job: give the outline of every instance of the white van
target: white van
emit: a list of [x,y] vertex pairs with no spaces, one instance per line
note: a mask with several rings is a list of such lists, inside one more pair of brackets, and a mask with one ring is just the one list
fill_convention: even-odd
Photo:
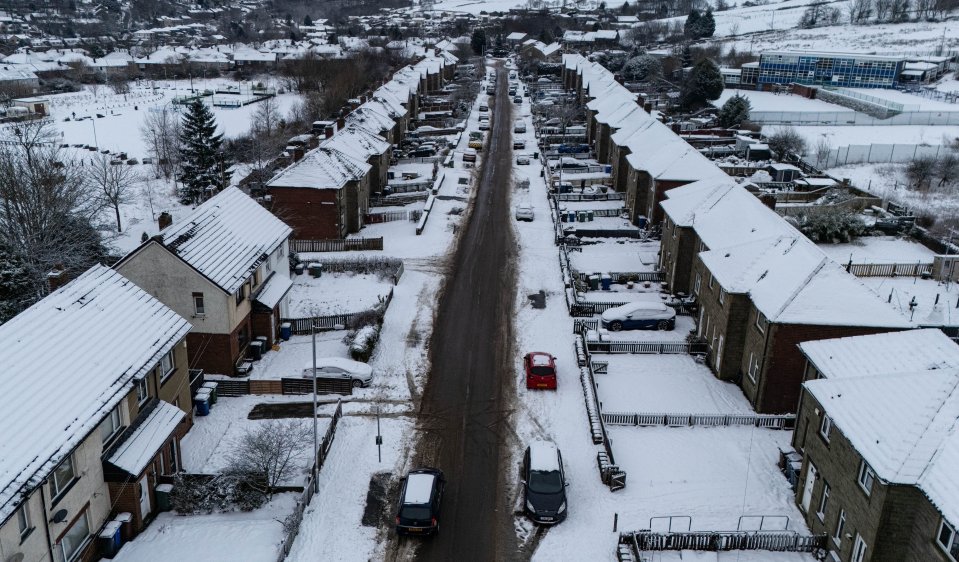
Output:
[[516,120],[514,124],[514,133],[525,133],[526,131],[526,126],[525,121],[521,120]]

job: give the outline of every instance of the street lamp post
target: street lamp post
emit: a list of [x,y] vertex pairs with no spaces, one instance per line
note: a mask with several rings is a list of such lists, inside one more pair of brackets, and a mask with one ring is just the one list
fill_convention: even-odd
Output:
[[318,475],[317,471],[318,443],[317,410],[318,406],[317,396],[316,355],[316,328],[315,324],[311,319],[312,353],[312,367],[313,389],[313,446],[314,454],[312,466],[312,473],[314,493],[318,493]]

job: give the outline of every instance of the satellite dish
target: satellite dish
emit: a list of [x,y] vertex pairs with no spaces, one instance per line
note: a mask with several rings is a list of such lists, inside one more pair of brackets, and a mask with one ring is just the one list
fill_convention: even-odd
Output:
[[24,559],[24,554],[19,552],[12,555],[8,558],[7,558],[6,562],[22,562]]
[[66,509],[61,509],[54,513],[52,520],[52,522],[57,523],[63,522],[66,518],[68,513]]

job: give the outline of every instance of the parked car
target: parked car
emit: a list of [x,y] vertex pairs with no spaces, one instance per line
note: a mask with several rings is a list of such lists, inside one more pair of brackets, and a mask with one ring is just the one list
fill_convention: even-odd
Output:
[[403,480],[397,512],[395,519],[395,529],[398,534],[417,535],[435,535],[439,530],[439,516],[440,506],[445,485],[445,479],[441,470],[433,468],[422,468],[410,471]]
[[481,104],[479,107],[479,112],[484,113],[489,111],[489,109],[488,105],[484,104]]
[[523,154],[519,154],[521,155],[517,155],[516,162],[517,165],[529,165],[530,163],[530,159],[529,155]]
[[522,120],[516,120],[514,123],[514,133],[525,133],[526,131],[526,125],[524,121]]
[[516,104],[521,104],[522,102],[522,97],[520,96],[517,96],[513,97],[513,102]]
[[520,150],[525,149],[525,141],[519,140],[515,140],[513,143],[513,149],[516,150]]
[[526,377],[526,385],[527,389],[551,389],[555,390],[557,387],[557,380],[555,362],[555,358],[550,354],[543,352],[529,352],[524,357],[524,369]]
[[478,129],[481,131],[486,131],[490,129],[490,124],[488,120],[480,120],[478,125]]
[[534,213],[533,209],[531,205],[527,203],[522,203],[517,205],[515,209],[515,216],[516,220],[520,221],[524,221],[531,222],[534,220]]
[[639,301],[608,309],[601,316],[601,323],[603,328],[613,331],[641,329],[648,329],[671,330],[675,328],[675,322],[676,310],[661,302],[647,301]]
[[486,93],[489,95],[494,95],[495,93],[495,86],[488,86],[486,89]]
[[[353,388],[367,387],[371,384],[373,376],[372,367],[365,363],[337,357],[316,358],[316,375],[318,379],[331,380],[351,379]],[[303,370],[301,375],[305,378],[313,378],[313,365],[309,364]]]
[[585,144],[560,144],[557,149],[558,153],[563,154],[588,153],[590,149],[589,145]]
[[477,152],[473,149],[466,149],[463,154],[462,158],[463,162],[476,162],[477,158]]
[[545,442],[534,442],[526,449],[523,464],[524,506],[526,515],[537,524],[555,524],[565,520],[568,514],[565,490],[567,485],[563,468],[561,453],[555,445]]

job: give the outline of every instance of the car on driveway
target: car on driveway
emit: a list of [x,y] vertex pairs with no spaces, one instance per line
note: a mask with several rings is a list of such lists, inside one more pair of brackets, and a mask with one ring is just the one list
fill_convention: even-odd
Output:
[[515,211],[515,217],[517,221],[522,221],[533,222],[535,215],[533,209],[531,205],[527,203],[521,203],[516,206]]
[[[316,358],[316,375],[318,379],[329,380],[336,380],[349,379],[354,388],[367,387],[371,384],[373,376],[373,370],[368,364],[339,357]],[[301,373],[304,378],[313,378],[313,364],[306,366]]]
[[526,450],[523,463],[524,511],[533,522],[540,524],[555,524],[564,521],[568,514],[565,490],[567,486],[560,452],[556,446],[547,442],[533,442]]
[[439,530],[439,516],[440,506],[446,482],[441,470],[433,468],[423,468],[410,471],[402,482],[399,503],[395,520],[395,529],[398,534],[415,535],[436,535]]
[[557,387],[557,380],[555,363],[555,359],[551,354],[543,352],[529,352],[524,357],[524,369],[526,377],[526,387],[529,389],[551,389],[555,390]]
[[676,310],[661,302],[655,301],[639,301],[608,309],[601,314],[601,323],[603,328],[613,331],[645,329],[671,330],[675,328],[675,322]]

